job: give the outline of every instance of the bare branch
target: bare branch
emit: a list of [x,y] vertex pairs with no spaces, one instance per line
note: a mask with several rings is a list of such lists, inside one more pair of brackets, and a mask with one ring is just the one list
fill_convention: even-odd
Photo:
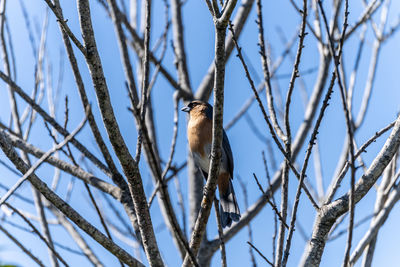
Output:
[[271,266],[274,266],[274,264],[269,261],[254,245],[248,241],[247,243],[252,247],[250,248],[253,248],[264,260],[266,262]]
[[223,231],[222,227],[221,222],[219,207],[219,202],[215,196],[214,201],[214,206],[216,218],[217,222],[218,234],[220,241],[221,260],[221,266],[223,267],[227,267],[227,263],[226,254],[225,244],[223,238]]

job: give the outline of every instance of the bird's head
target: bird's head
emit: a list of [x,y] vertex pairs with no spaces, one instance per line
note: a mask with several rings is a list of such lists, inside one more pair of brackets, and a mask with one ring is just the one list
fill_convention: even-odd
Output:
[[181,109],[182,111],[187,112],[192,116],[193,115],[204,115],[208,117],[210,119],[212,119],[212,113],[213,115],[212,107],[211,105],[205,102],[197,100],[193,101],[192,101],[186,106]]

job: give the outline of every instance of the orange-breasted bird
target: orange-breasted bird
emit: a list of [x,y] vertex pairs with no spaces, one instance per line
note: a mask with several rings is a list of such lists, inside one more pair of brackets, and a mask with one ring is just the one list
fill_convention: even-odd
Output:
[[[212,125],[213,109],[211,105],[205,102],[199,101],[192,101],[187,106],[182,108],[181,110],[189,113],[189,120],[187,130],[188,143],[196,165],[200,168],[205,178],[207,180],[210,163],[212,140]],[[237,202],[232,182],[234,165],[232,153],[229,141],[225,131],[223,131],[222,152],[222,158],[217,181],[220,198],[220,214],[222,227],[231,226],[232,221],[238,221],[240,218],[240,211]]]

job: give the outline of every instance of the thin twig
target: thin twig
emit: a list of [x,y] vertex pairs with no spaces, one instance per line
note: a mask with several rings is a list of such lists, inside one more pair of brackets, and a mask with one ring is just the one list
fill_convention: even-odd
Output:
[[164,171],[163,169],[162,178],[160,179],[164,180],[166,175],[168,172],[171,166],[175,150],[177,138],[178,131],[179,113],[179,95],[178,93],[174,93],[174,98],[173,96],[174,104],[174,118],[173,135],[171,143],[170,154],[166,165]]
[[269,261],[254,245],[248,241],[247,240],[247,244],[249,244],[251,248],[253,248],[264,260],[266,262],[271,266],[274,267],[274,264]]
[[[103,215],[94,197],[88,184],[86,183],[84,183],[85,188],[88,193],[90,199],[94,207],[102,225],[106,233],[107,237],[111,240],[113,240],[109,230],[105,221],[103,217]],[[119,260],[121,267],[124,267],[123,261]]]
[[[249,205],[248,202],[248,194],[247,189],[245,184],[240,177],[241,176],[238,176],[238,180],[242,190],[244,201],[246,211],[247,210]],[[248,236],[249,242],[253,243],[253,235],[251,225],[251,223],[250,222],[247,226],[248,232]],[[252,249],[249,246],[249,251],[250,257],[252,264],[253,267],[257,267],[257,266],[254,254]]]
[[214,201],[214,205],[217,223],[218,234],[220,241],[221,260],[221,266],[223,267],[227,267],[226,251],[224,239],[223,241],[223,232],[220,215],[219,206],[219,202],[215,196]]
[[271,121],[273,125],[278,137],[284,142],[287,138],[280,127],[277,119],[275,110],[274,106],[274,102],[272,92],[271,80],[266,52],[265,44],[264,39],[264,31],[263,24],[262,7],[261,0],[257,0],[257,16],[258,18],[256,22],[258,26],[259,35],[258,40],[259,38],[260,53],[262,62],[266,92],[268,103],[268,107],[269,113],[271,117]]
[[186,219],[187,219],[185,207],[184,203],[185,204],[181,188],[180,182],[178,176],[177,177],[176,175],[174,180],[177,193],[178,202],[178,206],[180,207],[182,219],[182,230],[186,238],[187,232]]
[[273,197],[268,195],[267,194],[263,189],[255,173],[253,173],[253,176],[258,186],[260,191],[266,196],[268,202],[271,206],[273,210],[278,217],[282,224],[288,229],[289,227],[285,222],[281,215],[281,214],[278,209],[276,205],[270,201],[270,197]]

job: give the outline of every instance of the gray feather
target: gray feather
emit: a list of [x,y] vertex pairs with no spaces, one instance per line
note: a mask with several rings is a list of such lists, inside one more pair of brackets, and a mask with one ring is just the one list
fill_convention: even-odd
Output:
[[[234,166],[233,157],[231,147],[226,133],[224,129],[223,131],[223,135],[222,146],[223,151],[225,154],[228,162],[227,163],[228,170],[227,170],[229,173],[231,178],[233,178],[233,174]],[[209,104],[207,103],[206,115],[211,121],[213,117],[213,107]]]
[[220,193],[220,210],[221,224],[223,228],[227,227],[231,227],[232,221],[239,221],[240,217],[240,212],[231,180],[230,179],[228,190],[226,190],[225,194]]

